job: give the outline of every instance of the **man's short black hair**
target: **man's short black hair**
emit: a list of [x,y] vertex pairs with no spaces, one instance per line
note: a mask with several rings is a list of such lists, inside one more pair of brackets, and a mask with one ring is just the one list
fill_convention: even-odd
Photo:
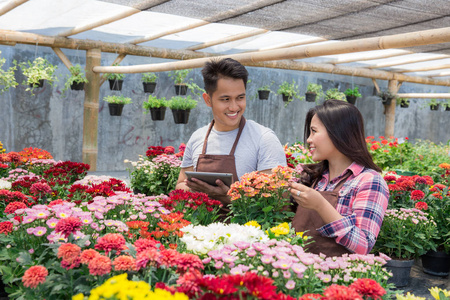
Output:
[[211,96],[217,89],[217,81],[221,78],[225,78],[242,79],[245,87],[248,79],[248,72],[244,66],[239,62],[230,58],[220,59],[221,60],[214,59],[206,63],[202,70],[202,74],[204,79],[204,84],[206,92]]

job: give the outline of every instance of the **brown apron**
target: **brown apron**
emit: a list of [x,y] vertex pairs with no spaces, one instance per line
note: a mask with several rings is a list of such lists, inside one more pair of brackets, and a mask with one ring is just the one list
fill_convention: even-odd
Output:
[[[340,256],[346,253],[352,253],[351,251],[336,242],[334,238],[324,237],[316,230],[326,224],[315,210],[304,208],[298,206],[297,210],[292,222],[292,226],[294,227],[296,232],[301,232],[308,231],[304,234],[308,236],[312,236],[315,242],[307,246],[308,251],[312,253],[318,254],[322,253],[328,256]],[[338,202],[339,192],[345,182],[352,173],[350,171],[336,186],[333,191],[318,191],[334,208],[336,208]],[[316,185],[317,181],[313,186],[314,187]]]

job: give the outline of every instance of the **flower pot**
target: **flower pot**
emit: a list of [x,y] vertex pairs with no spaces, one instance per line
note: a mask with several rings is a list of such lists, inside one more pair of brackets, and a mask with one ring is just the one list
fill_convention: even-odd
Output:
[[393,99],[394,98],[390,98],[386,97],[387,98],[381,98],[382,100],[383,105],[390,105],[390,104]]
[[434,111],[438,111],[440,106],[439,104],[435,105],[430,105],[430,110]]
[[393,276],[388,280],[388,283],[394,283],[397,288],[407,286],[409,282],[411,269],[414,263],[414,260],[397,260],[393,259],[389,261],[384,265],[388,271],[392,272]]
[[151,117],[153,121],[157,121],[164,120],[165,117],[166,107],[161,107],[157,108],[150,108]]
[[44,79],[39,79],[39,83],[37,84],[30,84],[30,87],[33,88],[33,87],[36,88],[42,88],[44,84],[45,79],[44,81]]
[[445,111],[450,111],[450,106],[447,106],[445,109]]
[[71,85],[71,90],[78,90],[76,91],[83,90],[84,88],[84,82],[80,82],[80,83],[73,82]]
[[436,276],[440,276],[445,277],[449,275],[450,271],[450,255],[443,251],[430,251],[429,251],[421,257],[422,261],[423,271],[428,274]]
[[315,102],[317,94],[315,93],[310,92],[306,92],[305,95],[305,100],[308,102]]
[[153,93],[155,89],[156,85],[156,82],[143,82],[143,86],[145,94],[146,93]]
[[184,110],[176,109],[172,109],[172,112],[175,124],[187,124],[189,119],[190,110]]
[[122,90],[123,80],[111,80],[110,78],[109,82],[110,86],[110,90],[115,90],[120,91]]
[[354,105],[356,102],[357,97],[355,96],[350,96],[346,95],[346,99],[348,103],[350,103]]
[[176,95],[186,95],[187,91],[187,86],[185,85],[179,85],[175,84],[175,87]]
[[409,106],[409,104],[405,104],[404,103],[400,104],[400,107],[404,108],[408,108]]
[[269,98],[270,92],[269,90],[258,90],[259,99],[262,100],[267,100]]
[[124,104],[110,103],[108,103],[110,115],[113,116],[120,116],[122,115],[122,111],[124,106]]
[[292,98],[291,98],[287,95],[282,95],[282,99],[284,102],[288,102],[292,100]]

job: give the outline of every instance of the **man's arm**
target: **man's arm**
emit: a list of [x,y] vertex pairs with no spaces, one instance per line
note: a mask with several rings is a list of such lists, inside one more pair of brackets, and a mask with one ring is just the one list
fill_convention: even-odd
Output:
[[194,171],[194,167],[192,165],[191,167],[181,168],[177,183],[175,188],[177,189],[181,189],[187,191],[191,190],[190,189],[187,185],[186,183],[187,181],[187,177],[185,173],[187,171]]

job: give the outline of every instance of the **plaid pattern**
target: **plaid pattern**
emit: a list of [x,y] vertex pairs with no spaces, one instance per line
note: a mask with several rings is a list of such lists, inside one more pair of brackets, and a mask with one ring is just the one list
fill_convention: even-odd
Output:
[[342,178],[348,171],[352,173],[340,190],[338,202],[336,209],[344,218],[325,225],[317,230],[324,236],[336,238],[336,242],[342,245],[354,253],[362,254],[366,254],[370,252],[374,245],[380,229],[388,203],[389,195],[389,191],[386,183],[382,176],[374,170],[366,168],[354,162],[338,177],[329,182],[329,175],[328,171],[324,173],[322,178],[318,183],[315,189],[319,191],[332,191]]

